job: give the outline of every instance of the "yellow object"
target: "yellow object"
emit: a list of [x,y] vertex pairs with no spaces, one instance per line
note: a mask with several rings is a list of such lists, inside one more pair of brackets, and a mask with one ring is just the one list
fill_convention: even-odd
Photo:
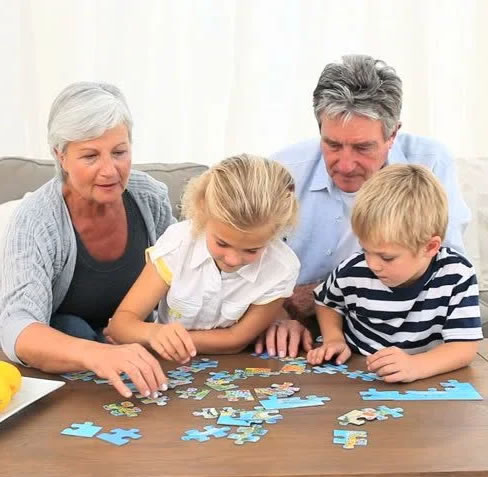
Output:
[[16,394],[20,388],[21,384],[22,378],[20,371],[12,364],[4,361],[0,361],[0,380],[3,380],[10,388],[12,396]]
[[12,397],[12,393],[9,385],[4,379],[0,377],[0,412],[1,412],[7,407],[10,402]]

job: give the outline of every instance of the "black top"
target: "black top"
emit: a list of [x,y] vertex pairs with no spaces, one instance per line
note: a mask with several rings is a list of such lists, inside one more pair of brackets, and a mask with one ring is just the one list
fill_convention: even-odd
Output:
[[69,314],[79,316],[89,323],[94,329],[104,328],[126,294],[141,272],[145,264],[145,250],[148,246],[148,235],[145,223],[140,210],[129,192],[125,191],[123,195],[123,201],[127,216],[128,236],[126,248],[122,256],[114,261],[100,261],[92,257],[88,252],[75,229],[77,248],[77,258],[73,277],[67,293],[56,313]]

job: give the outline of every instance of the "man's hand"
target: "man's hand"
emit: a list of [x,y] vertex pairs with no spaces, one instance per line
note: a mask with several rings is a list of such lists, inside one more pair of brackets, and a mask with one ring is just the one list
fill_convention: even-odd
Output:
[[278,320],[271,325],[262,335],[258,337],[255,343],[255,352],[259,354],[266,350],[270,356],[275,356],[277,350],[279,358],[284,356],[296,357],[299,352],[300,343],[306,352],[312,349],[313,342],[311,332],[296,320]]
[[88,354],[85,365],[86,369],[93,371],[100,377],[109,380],[120,394],[126,398],[131,397],[132,393],[120,378],[120,374],[124,372],[128,375],[139,391],[144,396],[157,395],[157,390],[167,390],[167,379],[163,372],[159,363],[155,357],[139,344],[117,345],[97,344],[97,347]]
[[368,370],[376,373],[383,378],[386,383],[402,382],[411,382],[419,379],[419,370],[417,364],[418,356],[408,354],[404,351],[397,347],[393,346],[380,350],[366,358],[366,362],[368,366]]
[[183,363],[187,362],[196,355],[196,349],[189,333],[180,323],[161,324],[155,323],[151,328],[148,340],[150,346],[161,356],[167,360]]
[[315,365],[321,364],[325,361],[330,361],[336,355],[336,364],[344,364],[351,356],[351,350],[344,340],[335,340],[325,343],[319,347],[309,351],[307,355],[307,359],[310,364]]

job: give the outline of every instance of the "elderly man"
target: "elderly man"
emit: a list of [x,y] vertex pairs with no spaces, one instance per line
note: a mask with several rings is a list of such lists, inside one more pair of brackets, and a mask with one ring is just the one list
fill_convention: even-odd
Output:
[[342,57],[342,63],[328,64],[323,71],[313,94],[313,105],[320,132],[320,138],[302,142],[282,150],[273,157],[287,167],[293,175],[300,204],[300,218],[298,226],[287,238],[287,242],[299,257],[301,264],[300,276],[293,296],[286,301],[280,317],[256,342],[256,352],[267,350],[270,355],[296,356],[300,343],[307,352],[312,346],[312,334],[302,323],[313,323],[313,289],[328,276],[339,263],[361,248],[351,230],[349,218],[356,193],[367,179],[386,164],[405,163],[422,164],[432,170],[447,190],[449,205],[449,223],[445,244],[464,253],[462,234],[470,219],[470,212],[461,196],[456,177],[453,159],[442,145],[430,139],[399,132],[402,101],[402,84],[394,69],[383,62],[364,55],[351,55]]

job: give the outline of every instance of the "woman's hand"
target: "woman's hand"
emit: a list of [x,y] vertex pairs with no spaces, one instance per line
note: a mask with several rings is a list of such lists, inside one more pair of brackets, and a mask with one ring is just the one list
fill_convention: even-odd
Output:
[[100,377],[109,380],[121,395],[127,398],[131,397],[132,393],[122,380],[119,375],[124,372],[128,375],[139,391],[144,396],[148,396],[157,395],[157,390],[167,390],[167,380],[157,359],[140,344],[110,345],[102,344],[88,353],[89,357],[86,362],[86,369],[93,371]]

